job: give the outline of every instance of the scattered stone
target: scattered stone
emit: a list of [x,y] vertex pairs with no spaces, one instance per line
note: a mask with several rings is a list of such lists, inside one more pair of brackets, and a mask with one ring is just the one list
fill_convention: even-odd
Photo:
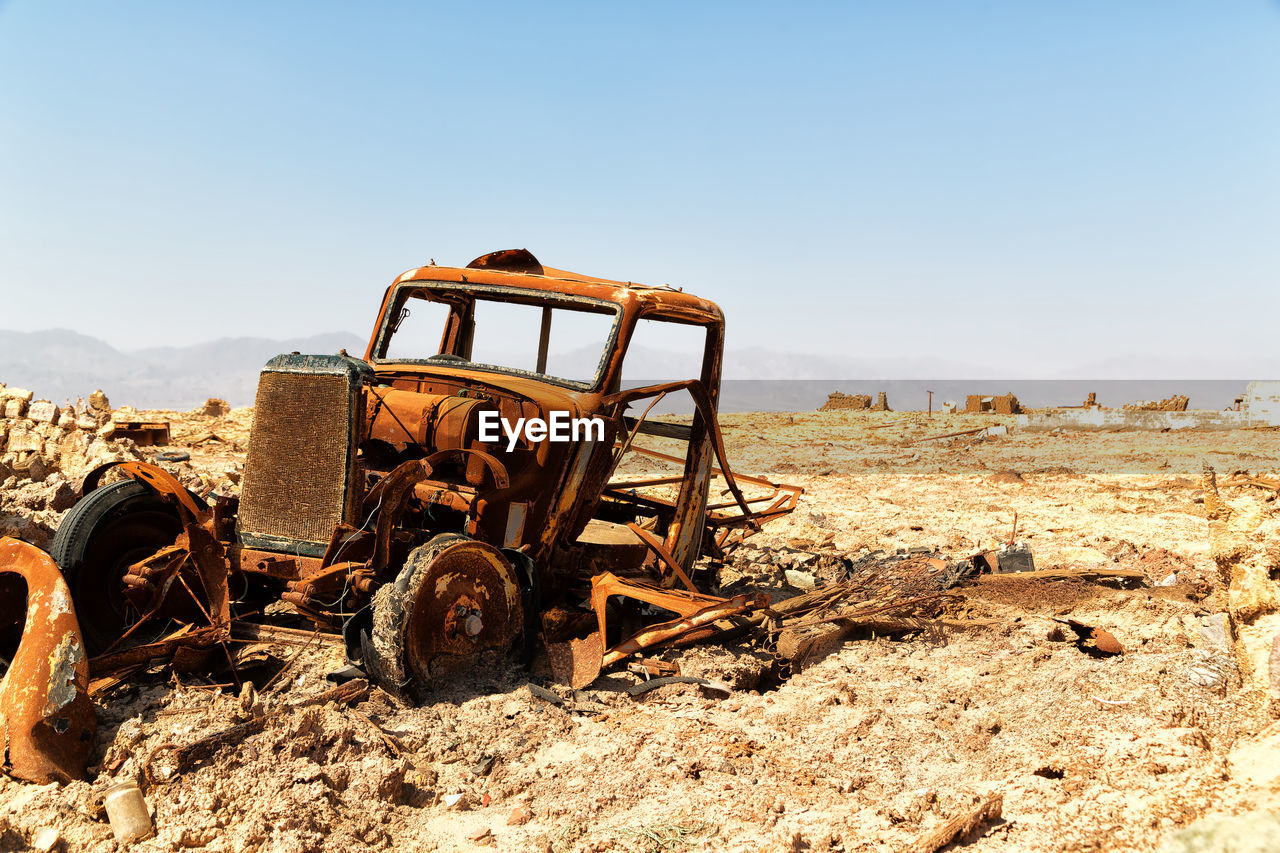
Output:
[[816,582],[814,577],[811,573],[790,569],[784,571],[784,576],[788,585],[798,589],[807,590],[811,590],[815,588]]
[[24,389],[12,387],[7,387],[0,391],[0,399],[9,400],[18,400],[24,403],[28,403],[33,399],[34,395],[32,391]]
[[76,489],[60,474],[56,474],[46,479],[46,483],[52,482],[55,476],[57,480],[48,499],[47,508],[59,512],[67,511],[77,502],[79,495]]
[[50,827],[39,829],[33,836],[31,842],[31,849],[37,853],[55,853],[63,848],[63,840],[57,829]]
[[5,449],[11,453],[35,452],[43,451],[44,441],[39,434],[31,430],[24,428],[10,431]]
[[1232,681],[1237,671],[1237,664],[1231,648],[1230,630],[1226,613],[1218,613],[1199,618],[1199,635],[1193,655],[1194,660],[1187,670],[1188,680],[1195,685],[1221,691]]
[[32,420],[38,423],[45,423],[49,424],[57,422],[61,414],[59,407],[50,401],[40,400],[30,404],[28,408],[27,417]]
[[1270,613],[1280,610],[1280,605],[1275,584],[1270,581],[1268,568],[1258,562],[1251,562],[1236,566],[1228,593],[1229,605],[1233,616],[1240,621],[1249,622],[1266,613]]
[[26,471],[27,477],[34,482],[39,483],[44,481],[48,473],[48,468],[41,456],[37,454],[33,454],[30,459]]
[[47,549],[52,539],[53,531],[50,527],[41,524],[33,519],[23,515],[4,513],[0,513],[0,536],[9,536],[26,542],[44,550]]
[[508,816],[506,823],[510,826],[521,826],[531,822],[533,815],[529,805],[521,803],[515,806]]

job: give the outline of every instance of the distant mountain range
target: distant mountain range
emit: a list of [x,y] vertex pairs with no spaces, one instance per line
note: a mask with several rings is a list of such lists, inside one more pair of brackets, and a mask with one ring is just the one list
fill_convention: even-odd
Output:
[[[922,408],[925,384],[939,393],[934,399],[963,398],[963,392],[1000,393],[1015,389],[1033,405],[1073,402],[1108,376],[1145,381],[1125,384],[1107,404],[1185,392],[1178,383],[1231,377],[1264,378],[1280,372],[1280,365],[1212,363],[1190,357],[1168,361],[1151,358],[1114,359],[1053,375],[1030,375],[1026,369],[998,369],[965,361],[926,357],[852,358],[810,355],[754,347],[728,351],[725,358],[725,410],[816,408],[831,390],[864,393],[888,390]],[[119,350],[99,339],[69,330],[56,329],[30,332],[0,331],[0,382],[33,390],[38,397],[59,402],[86,396],[101,387],[115,405],[186,410],[197,407],[210,397],[222,397],[236,406],[252,405],[260,369],[270,357],[286,352],[363,354],[367,339],[352,333],[336,332],[295,339],[227,338],[185,346]],[[686,378],[696,373],[698,357],[692,353],[640,348],[629,354],[624,376],[634,382]],[[552,355],[551,364],[564,366],[567,375],[591,375],[600,356],[598,349],[583,347]],[[1243,379],[1216,385],[1201,384],[1198,405],[1214,408],[1228,404],[1234,395],[1243,391]],[[1064,381],[1079,377],[1100,377],[1082,385]]]
[[306,353],[334,353],[343,348],[362,356],[367,340],[350,333],[331,333],[296,339],[228,338],[180,347],[156,347],[123,352],[96,338],[67,330],[56,329],[32,332],[0,331],[0,382],[33,390],[37,397],[59,402],[85,397],[100,387],[114,404],[147,408],[192,409],[211,397],[225,398],[237,407],[253,403],[259,371],[266,361],[277,354],[295,351]]

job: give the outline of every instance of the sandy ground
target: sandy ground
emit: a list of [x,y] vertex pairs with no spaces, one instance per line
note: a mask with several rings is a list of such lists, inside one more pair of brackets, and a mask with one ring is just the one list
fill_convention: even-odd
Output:
[[[582,691],[530,691],[549,684],[545,666],[496,668],[473,683],[445,688],[428,707],[403,707],[379,692],[353,709],[330,705],[287,711],[203,765],[145,789],[158,833],[133,849],[267,851],[497,848],[511,850],[899,850],[992,792],[1003,795],[1003,816],[966,839],[972,851],[1147,851],[1204,816],[1265,812],[1280,807],[1280,730],[1267,695],[1245,689],[1222,628],[1226,603],[1211,555],[1200,484],[1203,466],[1275,476],[1280,469],[1280,432],[1040,433],[916,442],[931,435],[1012,421],[991,416],[835,413],[728,415],[723,421],[731,458],[739,469],[805,487],[800,509],[750,540],[720,576],[724,584],[745,579],[789,596],[784,570],[812,565],[816,555],[851,557],[918,547],[963,557],[1015,535],[1034,551],[1037,568],[1136,568],[1148,577],[1139,589],[1004,577],[962,585],[944,614],[954,627],[895,640],[863,636],[804,666],[780,667],[766,649],[703,647],[670,654],[686,672],[720,678],[738,687],[726,697],[683,683],[633,697],[617,689],[637,679],[617,672]],[[0,849],[22,849],[38,829],[52,826],[74,851],[116,849],[99,807],[103,790],[124,779],[139,779],[145,760],[163,766],[163,751],[326,689],[324,675],[342,664],[339,650],[311,646],[270,689],[238,694],[206,678],[157,671],[104,700],[90,780],[60,788],[0,780]],[[249,415],[240,410],[219,421],[180,469],[212,486],[234,486]],[[1068,617],[1111,631],[1126,649],[1121,656],[1093,657],[1066,639],[1056,618]],[[1231,487],[1223,496],[1268,521],[1276,514],[1273,496],[1258,487]],[[186,415],[190,437],[211,426]],[[269,650],[286,661],[297,647]]]

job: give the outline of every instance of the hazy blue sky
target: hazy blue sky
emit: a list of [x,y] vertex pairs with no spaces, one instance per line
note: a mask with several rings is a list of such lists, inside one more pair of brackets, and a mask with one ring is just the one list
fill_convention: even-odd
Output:
[[549,265],[689,289],[719,301],[729,316],[730,344],[849,356],[928,354],[1049,373],[1135,354],[1280,365],[1280,238],[1280,5],[1262,0],[1007,2],[436,4],[420,3],[76,2],[14,0],[0,5],[0,328],[70,327],[124,346],[204,340],[231,334],[294,336],[341,329],[365,334],[384,286],[402,270],[429,260],[460,265],[491,248],[528,247]]

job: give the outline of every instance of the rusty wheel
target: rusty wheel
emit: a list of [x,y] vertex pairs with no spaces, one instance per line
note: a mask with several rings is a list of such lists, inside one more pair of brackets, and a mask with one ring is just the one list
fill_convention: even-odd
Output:
[[372,675],[391,691],[420,701],[431,684],[467,676],[508,654],[524,628],[518,574],[503,554],[492,546],[460,535],[438,536],[412,552],[397,579],[379,589],[374,598],[372,636],[366,662]]

